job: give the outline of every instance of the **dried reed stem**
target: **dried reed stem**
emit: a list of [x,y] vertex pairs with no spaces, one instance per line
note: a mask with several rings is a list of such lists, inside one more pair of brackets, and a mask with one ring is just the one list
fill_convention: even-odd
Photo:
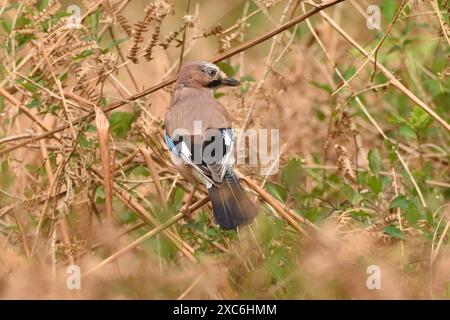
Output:
[[112,197],[112,187],[113,183],[111,173],[112,172],[110,163],[109,144],[109,122],[105,115],[101,109],[95,106],[95,124],[97,129],[97,133],[99,142],[101,162],[102,162],[103,176],[103,182],[105,193],[105,206],[108,219],[111,224],[113,220]]
[[305,237],[309,238],[309,236],[306,232],[294,219],[291,214],[286,211],[280,203],[276,200],[267,192],[263,189],[256,183],[249,178],[241,174],[240,172],[236,171],[238,178],[242,180],[253,190],[267,203],[274,208],[277,213],[288,222],[291,226]]
[[[306,13],[291,20],[281,26],[254,39],[243,43],[228,51],[218,55],[208,60],[214,63],[217,63],[259,44],[301,22],[313,15],[325,9],[344,1],[345,0],[335,0],[316,7]],[[132,95],[125,100],[107,106],[103,111],[107,113],[120,107],[128,103],[139,99],[147,95],[157,91],[175,82],[177,77],[172,77],[136,94]],[[0,155],[8,153],[18,148],[25,146],[33,141],[36,141],[45,138],[68,128],[68,125],[64,125],[42,134],[36,135],[33,140],[28,140],[9,147],[2,150],[0,150]],[[93,112],[78,119],[73,122],[74,125],[90,120],[92,120]]]
[[450,124],[443,119],[432,109],[401,83],[388,69],[378,62],[362,47],[335,22],[330,16],[323,12],[318,13],[347,41],[373,63],[377,65],[378,67],[383,73],[390,81],[392,85],[405,94],[409,99],[415,103],[446,129],[446,130],[450,132]]
[[165,208],[167,208],[167,205],[162,188],[159,175],[158,174],[156,167],[151,157],[150,151],[147,149],[141,148],[140,151],[143,156],[147,166],[152,176],[157,192],[160,202],[163,206]]
[[[88,276],[121,257],[123,255],[139,246],[141,243],[166,229],[182,219],[185,215],[180,212],[159,226],[153,229],[144,235],[120,250],[110,256],[91,269],[82,275],[84,276]],[[200,200],[191,206],[189,209],[192,212],[196,210],[208,202],[210,198],[206,197]]]

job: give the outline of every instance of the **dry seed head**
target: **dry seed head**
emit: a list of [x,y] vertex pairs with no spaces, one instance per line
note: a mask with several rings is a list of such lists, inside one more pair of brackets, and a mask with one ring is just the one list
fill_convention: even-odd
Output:
[[35,0],[25,0],[24,3],[26,7],[35,7],[37,5],[37,1]]
[[410,6],[410,10],[412,13],[416,9],[420,2],[424,2],[424,0],[409,0],[408,3],[409,8]]
[[183,22],[178,29],[172,32],[166,37],[165,42],[160,44],[164,49],[165,51],[174,40],[177,42],[176,47],[180,46],[183,42],[180,40],[176,39],[180,33],[184,31],[189,27],[193,27],[196,20],[196,17],[191,15],[185,15],[183,18]]
[[132,36],[132,28],[129,23],[127,18],[125,17],[121,14],[117,14],[116,16],[116,20],[123,31],[130,37]]
[[131,32],[131,36],[132,44],[131,48],[129,50],[127,57],[131,60],[136,64],[138,63],[137,53],[140,47],[140,43],[142,43],[144,39],[143,40],[143,35],[148,29],[150,23],[154,18],[154,10],[155,12],[154,4],[151,4],[146,7],[145,12],[145,16],[143,20],[136,23],[133,28]]
[[347,150],[346,147],[338,144],[335,144],[334,148],[335,148],[337,156],[337,162],[339,171],[343,173],[345,177],[350,178],[350,180],[355,181],[356,177],[355,173],[351,165],[351,163],[349,155]]
[[231,42],[236,39],[240,38],[243,32],[244,31],[240,30],[240,29],[228,35],[221,37],[220,42],[221,45],[219,49],[219,52],[222,52],[230,48],[231,48]]
[[398,222],[398,215],[395,213],[393,213],[384,218],[383,222],[387,225],[392,224]]
[[197,39],[206,38],[212,36],[219,36],[223,31],[223,27],[219,24],[217,24],[217,25],[213,27],[208,31],[204,31],[201,35],[197,35],[193,37],[193,39]]
[[184,16],[183,17],[183,24],[190,28],[194,27],[195,24],[197,20],[197,17],[193,15],[186,15]]
[[145,57],[147,61],[151,61],[153,59],[152,56],[152,51],[153,49],[156,45],[159,38],[160,32],[160,24],[158,24],[155,28],[150,41],[148,45],[145,50],[146,54],[145,52],[144,58]]
[[173,14],[174,12],[172,5],[168,3],[165,1],[157,1],[153,3],[154,8],[155,16],[157,19],[161,19],[170,14]]
[[[127,57],[131,60],[136,64],[139,62],[138,59],[137,54],[140,48],[140,45],[144,40],[143,34],[147,31],[151,22],[155,20],[157,21],[157,33],[154,32],[154,36],[152,39],[155,37],[158,38],[160,25],[164,17],[173,12],[172,10],[172,6],[164,1],[157,1],[148,5],[145,10],[145,16],[143,20],[136,23],[131,33],[132,42],[133,42],[132,46],[129,50]],[[151,60],[151,51],[152,47],[149,46],[147,52],[146,56],[147,60]]]
[[35,24],[38,24],[48,19],[53,16],[56,12],[60,10],[61,6],[61,5],[58,0],[54,0],[49,3],[46,8],[45,8],[40,12],[39,12],[35,18]]
[[32,34],[36,33],[36,30],[32,28],[26,28],[22,29],[19,29],[15,30],[17,34],[27,35],[28,34]]
[[92,65],[88,62],[85,62],[81,64],[76,64],[74,67],[75,75],[78,84],[85,82],[87,79],[87,73],[92,69]]
[[81,95],[81,96],[86,98],[91,102],[95,104],[97,103],[100,97],[99,96],[94,87],[86,86],[82,85],[84,86],[79,86],[76,91],[80,91]]
[[100,49],[95,41],[90,41],[88,42],[83,42],[75,44],[75,45],[63,47],[59,50],[55,50],[51,55],[54,59],[54,62],[61,64],[66,61],[67,58],[76,56],[77,55],[87,50],[95,50]]
[[63,32],[68,29],[67,28],[68,22],[68,17],[63,17],[56,23],[48,28],[47,33],[42,43],[45,45],[56,42],[56,38]]
[[350,142],[351,139],[349,133],[351,134],[352,132],[352,123],[350,118],[347,112],[343,111],[341,115],[341,118],[337,120],[336,126],[336,138],[342,138],[346,143]]
[[112,52],[109,52],[105,54],[101,54],[97,56],[96,55],[96,59],[98,67],[105,70],[110,71],[116,68],[118,61],[118,57],[116,53]]
[[261,1],[264,7],[268,8],[274,6],[280,2],[282,0],[263,0]]
[[337,222],[336,229],[342,229],[342,228],[347,226],[350,225],[353,220],[353,218],[351,214],[349,213],[341,213],[343,214],[339,214],[337,218]]

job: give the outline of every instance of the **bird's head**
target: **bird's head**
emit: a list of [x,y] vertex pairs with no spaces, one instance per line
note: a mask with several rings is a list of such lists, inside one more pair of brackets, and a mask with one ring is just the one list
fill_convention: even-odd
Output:
[[197,61],[195,62],[190,62],[184,65],[181,69],[178,78],[177,83],[187,87],[200,88],[216,88],[222,86],[240,86],[240,81],[233,78],[229,77],[216,65],[212,63],[204,61]]

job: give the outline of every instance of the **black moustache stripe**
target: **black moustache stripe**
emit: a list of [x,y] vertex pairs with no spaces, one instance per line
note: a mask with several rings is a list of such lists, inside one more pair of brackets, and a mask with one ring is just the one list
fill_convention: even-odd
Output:
[[213,88],[219,86],[221,84],[221,80],[216,79],[212,81],[206,86],[209,88]]

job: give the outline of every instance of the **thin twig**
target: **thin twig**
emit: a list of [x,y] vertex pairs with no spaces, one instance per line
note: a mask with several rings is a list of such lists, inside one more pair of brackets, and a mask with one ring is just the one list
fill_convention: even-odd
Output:
[[[346,0],[334,0],[312,9],[306,13],[291,20],[283,25],[252,40],[247,41],[224,53],[217,55],[210,59],[211,62],[216,63],[224,60],[239,53],[257,45],[284,31],[323,10]],[[107,113],[120,107],[130,102],[141,98],[147,95],[157,91],[175,82],[177,77],[172,77],[164,81],[129,97],[126,101],[123,101],[112,104],[102,110]],[[28,140],[9,147],[2,150],[0,150],[0,155],[8,153],[18,148],[25,146],[33,141],[36,141],[53,135],[68,128],[68,125],[64,125],[42,134],[36,135],[33,140]],[[93,112],[76,120],[72,124],[77,125],[82,122],[92,121],[93,117]]]
[[411,100],[415,103],[426,112],[440,124],[448,131],[450,131],[450,124],[443,119],[432,109],[421,100],[413,93],[400,82],[388,69],[378,62],[362,47],[347,33],[338,25],[334,21],[330,16],[322,11],[318,13],[347,41],[359,51],[374,64],[376,63],[378,67],[383,73],[390,81],[392,85],[402,92]]
[[[157,234],[171,226],[183,218],[185,215],[184,213],[180,212],[159,226],[153,229],[152,230],[120,250],[110,256],[91,269],[82,275],[84,276],[88,276],[121,257],[123,255],[139,246],[141,243]],[[205,199],[200,200],[194,204],[189,208],[190,211],[194,211],[208,202],[205,202],[206,197]]]

